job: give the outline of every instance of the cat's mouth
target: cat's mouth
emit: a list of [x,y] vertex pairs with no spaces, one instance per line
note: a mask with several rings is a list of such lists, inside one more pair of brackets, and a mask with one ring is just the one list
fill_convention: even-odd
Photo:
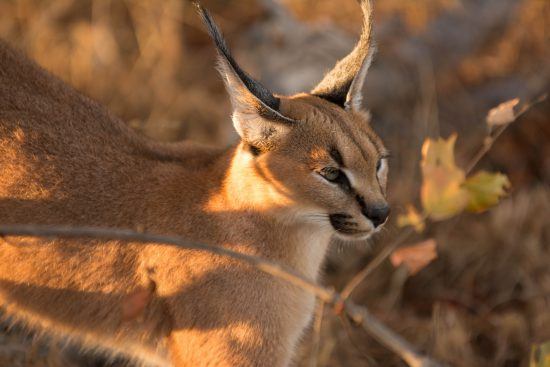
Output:
[[338,213],[334,214],[330,214],[329,217],[330,222],[337,236],[347,240],[357,240],[366,239],[373,233],[372,229],[366,229],[360,228],[359,224],[355,221],[351,215],[343,213]]

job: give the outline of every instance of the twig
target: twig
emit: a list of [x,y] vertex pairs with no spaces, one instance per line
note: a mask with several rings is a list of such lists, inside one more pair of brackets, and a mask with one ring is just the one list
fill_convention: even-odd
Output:
[[390,256],[393,251],[411,236],[414,231],[412,227],[408,227],[401,232],[401,233],[391,244],[387,246],[371,261],[358,273],[347,283],[341,293],[343,300],[347,300],[358,285],[380,265],[386,258]]
[[310,367],[318,367],[318,358],[319,350],[321,335],[322,324],[324,316],[325,302],[319,300],[317,307],[313,327],[312,334],[311,349],[309,363]]
[[0,226],[0,236],[4,236],[8,235],[15,236],[60,237],[69,238],[90,238],[108,240],[114,240],[131,241],[143,243],[159,243],[208,252],[215,254],[233,258],[248,263],[265,272],[278,278],[283,279],[315,295],[320,299],[327,301],[333,300],[334,295],[334,291],[319,286],[314,282],[297,273],[292,269],[268,260],[234,251],[221,247],[189,242],[177,237],[152,234],[123,229],[90,227],[77,227],[26,225]]
[[372,363],[372,358],[368,355],[355,343],[352,332],[352,326],[350,322],[350,318],[346,315],[340,315],[339,319],[342,325],[350,343],[367,363],[368,363],[367,365],[373,364]]
[[330,289],[321,286],[297,273],[292,269],[258,257],[244,254],[220,247],[187,242],[178,237],[142,233],[130,230],[106,228],[76,227],[58,227],[34,225],[0,225],[0,236],[24,236],[47,237],[80,238],[91,238],[96,239],[130,241],[141,243],[158,243],[176,246],[183,248],[203,251],[232,258],[249,264],[275,277],[291,283],[313,294],[322,301],[329,305],[341,310],[382,344],[397,354],[412,367],[424,367],[441,366],[440,364],[416,352],[415,348],[401,337],[392,331],[370,314],[366,308],[348,301],[343,303],[340,294]]
[[[394,241],[381,252],[347,283],[341,293],[343,300],[347,300],[359,284],[379,266],[386,258],[390,256],[395,249],[404,242],[412,235],[413,231],[412,227],[408,227],[402,231],[398,238]],[[520,110],[515,115],[513,120],[506,124],[498,127],[492,134],[490,133],[484,140],[483,144],[467,165],[465,172],[467,176],[492,147],[498,138],[508,126],[529,110],[535,105],[544,101],[547,99],[547,94],[543,94],[531,102],[524,104]]]
[[345,310],[348,316],[357,324],[361,326],[372,336],[402,358],[410,367],[434,367],[441,366],[441,364],[417,352],[403,339],[392,332],[388,333],[388,329],[364,307],[358,306],[351,302],[346,302]]
[[535,105],[540,103],[546,100],[548,94],[543,94],[531,102],[524,104],[520,110],[516,114],[513,120],[505,124],[498,127],[493,133],[489,133],[486,138],[485,138],[481,147],[467,165],[465,172],[467,176],[479,162],[489,151],[491,149],[495,142],[506,129],[510,125],[529,110]]

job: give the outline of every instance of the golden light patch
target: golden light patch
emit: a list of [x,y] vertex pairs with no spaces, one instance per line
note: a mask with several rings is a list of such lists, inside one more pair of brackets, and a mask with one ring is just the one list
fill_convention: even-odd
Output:
[[[25,134],[21,129],[16,129],[10,138],[0,140],[0,152],[3,162],[8,162],[0,167],[0,198],[23,199],[44,199],[50,197],[50,192],[41,185],[36,179],[31,179],[40,174],[34,169],[33,162],[25,155],[19,151],[19,145],[23,143],[26,138]],[[25,190],[18,190],[17,188],[20,182],[27,182],[27,186]]]
[[[238,211],[244,208],[253,209],[259,211],[279,210],[295,205],[295,202],[291,199],[289,189],[284,186],[282,182],[273,175],[268,167],[264,164],[260,164],[246,155],[237,153],[233,158],[231,165],[224,179],[224,183],[221,190],[211,195],[204,207],[205,211],[209,212]],[[242,177],[245,171],[246,177]]]
[[232,339],[242,345],[249,347],[260,346],[262,337],[258,330],[257,330],[249,324],[242,322],[237,322],[239,323],[232,324],[229,330]]
[[329,160],[329,156],[327,150],[320,147],[315,147],[315,148],[311,150],[310,154],[309,154],[311,159],[315,161]]

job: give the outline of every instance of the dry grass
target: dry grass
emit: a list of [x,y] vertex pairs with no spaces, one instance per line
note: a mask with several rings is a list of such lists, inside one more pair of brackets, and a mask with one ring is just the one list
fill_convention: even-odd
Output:
[[[386,263],[355,292],[356,301],[366,304],[383,320],[426,351],[456,366],[526,366],[531,343],[550,339],[550,105],[549,101],[524,116],[504,135],[481,165],[508,173],[514,186],[511,197],[490,213],[464,216],[450,222],[431,226],[425,234],[436,238],[440,249],[439,259],[412,278]],[[420,144],[426,136],[459,132],[458,159],[465,162],[484,135],[483,117],[489,108],[511,97],[529,98],[550,88],[549,3],[543,0],[500,0],[496,1],[450,0],[396,1],[376,1],[379,55],[366,84],[366,101],[374,116],[374,124],[393,152],[390,193],[396,213],[416,198]],[[214,51],[189,3],[181,0],[153,1],[62,0],[54,2],[21,0],[0,2],[0,34],[57,75],[104,104],[138,130],[154,139],[173,140],[188,138],[214,144],[226,144],[235,138],[229,118],[229,104],[220,80],[214,70]],[[351,45],[360,25],[358,8],[353,0],[282,0],[300,21],[287,28],[257,1],[251,0],[203,1],[211,8],[243,64],[254,74],[284,90],[310,85]],[[319,366],[401,366],[401,362],[360,331],[343,329],[341,322],[327,311],[321,330],[318,361]],[[16,330],[0,333],[0,366],[102,366],[106,363],[91,357],[74,357],[56,347],[46,349]],[[345,248],[330,257],[325,282],[339,288],[392,238],[396,230],[391,229],[368,248]],[[310,335],[305,336],[300,365],[307,365]],[[119,360],[110,365],[124,365]]]

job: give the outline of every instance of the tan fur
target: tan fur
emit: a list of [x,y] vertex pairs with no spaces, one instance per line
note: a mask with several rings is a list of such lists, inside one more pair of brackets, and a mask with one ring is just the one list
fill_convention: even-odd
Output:
[[[137,228],[153,233],[179,235],[189,240],[223,247],[283,263],[316,280],[331,236],[335,233],[328,220],[329,213],[344,212],[353,216],[362,237],[374,232],[372,223],[362,214],[355,198],[324,180],[317,171],[334,163],[329,150],[338,149],[353,180],[353,188],[368,204],[384,202],[385,174],[377,176],[376,165],[385,148],[369,126],[366,113],[346,110],[319,97],[306,94],[280,98],[280,113],[298,123],[278,130],[278,137],[264,154],[253,156],[244,140],[226,149],[207,148],[187,142],[169,145],[154,143],[140,137],[96,103],[83,96],[43,70],[0,41],[0,224],[35,224]],[[223,257],[161,245],[97,241],[7,237],[0,240],[0,301],[7,313],[35,328],[79,340],[88,347],[98,346],[158,365],[191,366],[284,366],[290,363],[295,346],[313,314],[314,298],[307,293],[241,263]],[[142,296],[145,289],[153,292],[143,311],[128,318],[126,303]]]

